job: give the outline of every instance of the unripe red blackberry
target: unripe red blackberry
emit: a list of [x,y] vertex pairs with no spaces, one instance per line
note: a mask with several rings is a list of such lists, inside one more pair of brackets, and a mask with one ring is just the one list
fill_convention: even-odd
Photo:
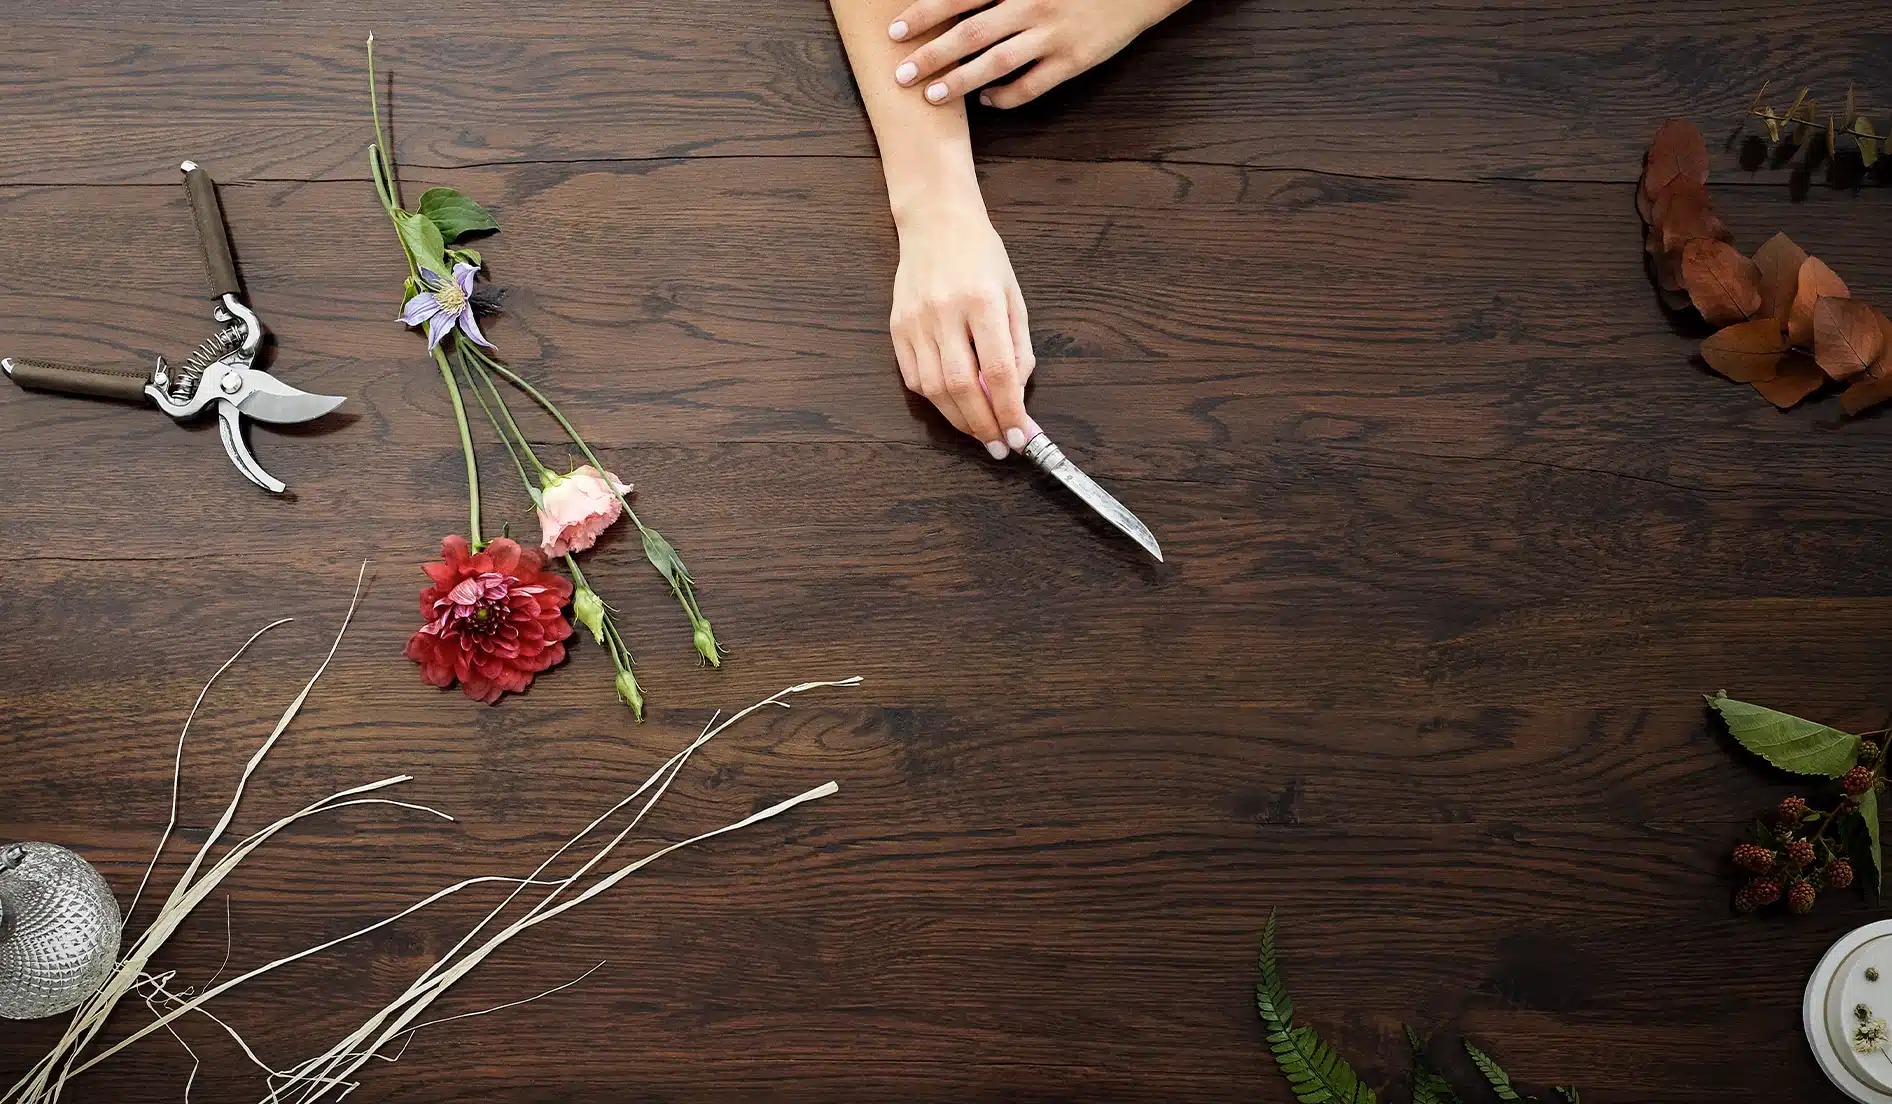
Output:
[[1734,848],[1733,861],[1738,867],[1756,873],[1764,873],[1772,868],[1778,859],[1775,851],[1753,843],[1741,843]]
[[1863,793],[1872,787],[1873,777],[1870,768],[1863,766],[1855,766],[1844,775],[1841,781],[1842,792],[1850,796],[1856,796]]
[[1847,887],[1853,882],[1854,874],[1852,866],[1847,860],[1839,859],[1828,864],[1824,871],[1823,878],[1827,887],[1834,889],[1842,889]]
[[1807,811],[1807,805],[1804,799],[1798,796],[1791,796],[1782,800],[1778,808],[1778,820],[1783,823],[1790,823],[1798,821]]
[[1786,844],[1785,853],[1790,862],[1801,867],[1808,866],[1814,861],[1815,853],[1813,844],[1807,840],[1796,840]]
[[1782,891],[1781,883],[1777,879],[1769,877],[1763,877],[1752,880],[1747,888],[1753,892],[1758,905],[1771,904],[1780,898]]
[[1802,914],[1809,912],[1814,906],[1817,891],[1811,883],[1806,881],[1797,881],[1787,890],[1787,908],[1791,913]]

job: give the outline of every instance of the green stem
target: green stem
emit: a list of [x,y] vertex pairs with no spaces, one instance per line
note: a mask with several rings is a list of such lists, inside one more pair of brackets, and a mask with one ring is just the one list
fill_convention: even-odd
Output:
[[[490,391],[504,420],[512,435],[523,449],[541,478],[553,473],[537,456],[524,432],[517,423],[502,392],[497,387],[489,372],[475,363],[472,368]],[[464,355],[465,344],[458,344]],[[465,340],[461,338],[455,338],[457,342]]]
[[383,129],[378,107],[379,92],[374,63],[374,35],[370,33],[367,40],[367,65],[370,84],[371,104],[377,147],[387,174],[385,200],[390,207],[399,207],[398,185],[393,178],[393,161]]
[[[709,622],[702,614],[694,598],[692,580],[674,551],[660,535],[643,524],[621,492],[614,492],[626,514],[642,535],[647,558],[667,580],[693,626],[694,642],[699,653],[713,665],[720,665],[720,656]],[[548,397],[527,381],[482,351],[475,349],[471,354],[489,369],[523,391],[555,419],[593,466],[603,471],[604,465],[579,432]]]
[[455,416],[465,462],[469,494],[470,538],[475,549],[482,547],[480,496],[477,462],[468,421],[459,387],[444,352],[437,345],[432,352],[448,390]]
[[[467,385],[474,395],[495,433],[505,447],[530,497],[534,494],[535,488],[506,429],[501,424],[478,382],[484,375],[483,370],[468,364],[462,352],[455,360],[455,364],[466,379]],[[527,445],[528,455],[532,451]],[[537,457],[532,457],[537,465]]]

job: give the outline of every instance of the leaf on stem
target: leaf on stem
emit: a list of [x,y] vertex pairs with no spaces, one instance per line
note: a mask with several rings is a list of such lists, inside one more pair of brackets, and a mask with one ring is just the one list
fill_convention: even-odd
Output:
[[1702,342],[1701,354],[1710,367],[1730,380],[1747,383],[1772,380],[1788,348],[1779,324],[1772,316],[1764,316],[1723,328]]
[[396,210],[394,219],[399,237],[417,266],[429,269],[441,276],[447,276],[451,272],[444,260],[445,242],[439,228],[428,218],[421,214]]
[[1768,106],[1764,113],[1764,121],[1771,141],[1778,144],[1781,139],[1780,119],[1775,115],[1772,107]]
[[1759,394],[1781,409],[1790,409],[1827,384],[1829,378],[1810,357],[1800,351],[1790,351],[1777,366],[1773,378],[1753,381],[1752,385]]
[[1426,1042],[1409,1025],[1404,1028],[1410,1048],[1413,1066],[1412,1083],[1412,1104],[1462,1104],[1452,1087],[1432,1062],[1426,1051]]
[[1788,772],[1838,778],[1855,766],[1860,740],[1858,736],[1781,712],[1728,698],[1724,690],[1704,699],[1722,717],[1730,732],[1746,749]]
[[1685,120],[1669,120],[1657,130],[1647,155],[1643,191],[1652,198],[1678,178],[1698,185],[1705,185],[1708,173],[1708,158],[1703,136],[1694,124]]
[[1654,207],[1654,224],[1660,231],[1661,249],[1669,251],[1679,251],[1691,240],[1701,239],[1705,240],[1732,241],[1733,236],[1716,212],[1712,200],[1704,187],[1690,183],[1672,187],[1659,194]]
[[1879,360],[1885,350],[1886,330],[1884,317],[1870,304],[1855,299],[1824,296],[1817,300],[1813,311],[1815,357],[1821,369],[1833,380],[1844,380],[1864,373]]
[[1876,791],[1868,789],[1858,797],[1858,814],[1867,832],[1866,849],[1872,871],[1875,889],[1880,885],[1882,865],[1880,826]]
[[1267,1041],[1276,1062],[1299,1104],[1376,1104],[1376,1096],[1338,1054],[1319,1037],[1312,1027],[1294,1025],[1292,1001],[1278,972],[1275,953],[1276,920],[1272,911],[1264,929],[1259,965],[1261,978],[1256,987],[1257,1010],[1267,1030]]
[[1788,317],[1788,330],[1790,342],[1795,345],[1811,345],[1814,340],[1813,310],[1818,299],[1824,296],[1844,298],[1851,295],[1845,283],[1823,262],[1816,257],[1808,256],[1799,269],[1795,293]]
[[1877,379],[1868,377],[1854,382],[1841,396],[1841,407],[1847,415],[1856,415],[1892,397],[1892,377]]
[[1859,149],[1864,167],[1871,168],[1879,158],[1881,150],[1880,142],[1870,121],[1865,116],[1859,116],[1853,126],[1854,136]]
[[1753,259],[1760,274],[1762,297],[1762,313],[1778,320],[1779,327],[1784,331],[1797,286],[1800,267],[1808,255],[1784,233],[1777,233],[1755,252]]
[[438,229],[445,243],[452,243],[466,233],[499,230],[498,224],[491,214],[477,202],[452,188],[438,187],[427,190],[420,196],[418,208]]
[[1759,271],[1754,262],[1724,242],[1706,239],[1690,240],[1683,249],[1681,269],[1682,277],[1694,305],[1711,325],[1726,326],[1754,317],[1760,312],[1762,303]]

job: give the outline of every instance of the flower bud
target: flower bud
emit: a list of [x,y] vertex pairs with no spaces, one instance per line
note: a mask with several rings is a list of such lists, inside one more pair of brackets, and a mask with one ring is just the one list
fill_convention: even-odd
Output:
[[706,619],[699,619],[694,623],[693,640],[696,650],[712,667],[720,667],[720,660],[714,636]]
[[575,591],[573,598],[573,613],[575,620],[589,631],[598,645],[602,646],[604,642],[603,622],[605,615],[605,605],[599,596],[587,586],[580,585]]
[[630,705],[638,721],[643,720],[643,696],[633,673],[628,667],[618,673],[615,683],[615,688],[620,699]]

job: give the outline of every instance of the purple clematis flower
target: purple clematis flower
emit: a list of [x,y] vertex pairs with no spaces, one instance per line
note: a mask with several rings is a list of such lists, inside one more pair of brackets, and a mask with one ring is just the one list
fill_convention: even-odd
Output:
[[426,289],[406,302],[399,320],[410,327],[427,323],[430,350],[438,346],[448,333],[457,326],[470,340],[488,348],[495,348],[482,334],[476,323],[470,300],[477,267],[462,261],[454,266],[451,280],[423,267],[418,272]]

